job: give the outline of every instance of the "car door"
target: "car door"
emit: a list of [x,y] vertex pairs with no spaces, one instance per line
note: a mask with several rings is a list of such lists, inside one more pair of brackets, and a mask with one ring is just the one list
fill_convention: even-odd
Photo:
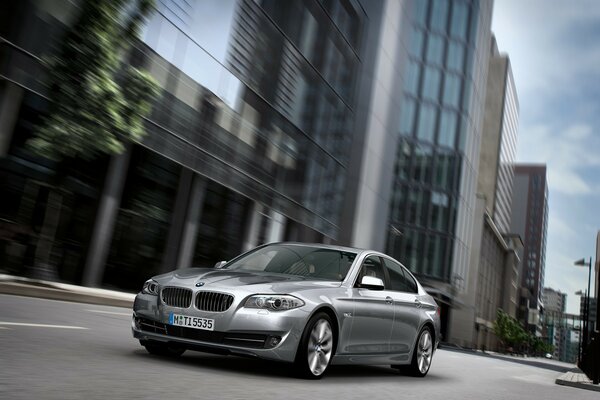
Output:
[[385,270],[388,276],[390,289],[389,293],[393,300],[394,306],[394,318],[392,332],[390,340],[390,352],[400,361],[406,360],[412,349],[421,324],[422,316],[421,303],[419,299],[417,285],[411,275],[407,272],[403,266],[395,261],[388,258],[383,258]]
[[354,309],[350,339],[346,349],[347,354],[362,355],[389,354],[389,340],[392,330],[394,314],[393,300],[388,290],[375,290],[371,288],[361,287],[361,281],[364,276],[369,276],[378,278],[385,283],[385,274],[381,257],[373,255],[366,257],[362,264],[361,268],[352,290]]

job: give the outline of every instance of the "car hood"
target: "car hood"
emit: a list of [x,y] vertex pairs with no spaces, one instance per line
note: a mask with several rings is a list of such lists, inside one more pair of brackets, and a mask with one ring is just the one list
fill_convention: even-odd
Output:
[[162,286],[170,285],[195,288],[197,283],[203,283],[202,287],[210,290],[211,288],[232,289],[236,288],[259,293],[286,293],[312,289],[316,287],[340,287],[343,282],[335,281],[313,280],[309,278],[299,276],[276,274],[264,272],[245,271],[221,269],[203,268],[191,268],[178,270],[152,278]]

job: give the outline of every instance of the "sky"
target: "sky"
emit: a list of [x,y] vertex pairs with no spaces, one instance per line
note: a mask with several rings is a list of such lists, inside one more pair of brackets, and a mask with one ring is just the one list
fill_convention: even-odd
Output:
[[[545,286],[567,293],[567,312],[579,314],[579,298],[574,292],[587,289],[588,268],[573,266],[573,262],[584,257],[595,257],[596,234],[600,228],[600,0],[495,0],[492,28],[496,36],[499,50],[509,55],[517,89],[520,106],[520,117],[517,162],[547,163],[549,192],[549,217],[546,259]],[[594,273],[592,269],[592,294],[594,291]]]

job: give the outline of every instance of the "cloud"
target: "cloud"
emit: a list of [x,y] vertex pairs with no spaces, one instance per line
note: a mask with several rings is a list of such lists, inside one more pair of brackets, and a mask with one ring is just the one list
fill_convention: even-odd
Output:
[[549,223],[548,230],[551,230],[555,234],[559,236],[565,237],[576,236],[576,231],[571,227],[572,226],[563,220],[563,219],[551,212],[550,211],[549,219]]
[[548,125],[540,124],[527,129],[522,129],[520,133],[520,147],[521,153],[525,153],[525,158],[530,162],[548,163],[548,172],[549,190],[571,195],[577,195],[597,193],[596,182],[588,182],[582,176],[582,171],[590,168],[594,169],[600,167],[600,152],[590,150],[599,147],[590,146],[597,141],[592,138],[592,126],[585,124],[573,124],[562,130],[557,130]]
[[[586,35],[600,22],[600,9],[597,0],[582,0],[575,2],[556,0],[504,0],[495,2],[493,27],[500,51],[507,51],[510,56],[516,83],[519,88],[520,96],[544,96],[569,93],[581,89],[581,76],[599,76],[600,72],[597,67],[600,63],[600,45]],[[575,42],[569,40],[575,36],[582,36]]]

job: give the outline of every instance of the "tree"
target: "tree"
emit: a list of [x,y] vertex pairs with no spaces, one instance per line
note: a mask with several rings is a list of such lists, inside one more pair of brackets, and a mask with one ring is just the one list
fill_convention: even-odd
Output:
[[515,348],[527,342],[528,335],[515,318],[512,317],[500,309],[498,309],[496,321],[494,323],[494,332],[498,338],[505,347],[511,347]]
[[56,56],[46,61],[49,72],[49,112],[34,132],[34,136],[27,142],[27,146],[37,154],[57,162],[53,185],[48,198],[46,213],[35,257],[37,266],[47,266],[62,208],[63,182],[73,161],[79,159],[90,160],[104,154],[115,155],[123,152],[128,142],[141,140],[144,134],[144,119],[150,112],[152,103],[159,93],[159,84],[147,73],[127,65],[123,60],[138,37],[141,25],[154,6],[154,0],[122,0],[100,1],[88,0],[82,3],[79,19],[71,28]]
[[141,139],[144,133],[143,119],[150,111],[151,103],[159,92],[159,86],[149,74],[129,66],[124,67],[123,58],[138,37],[141,24],[153,7],[153,0],[124,0],[96,1],[90,0],[83,3],[80,18],[67,34],[65,42],[57,57],[49,59],[50,76],[49,83],[50,111],[27,145],[38,154],[56,161],[80,158],[90,160],[102,154],[119,154],[123,152],[125,143]]

